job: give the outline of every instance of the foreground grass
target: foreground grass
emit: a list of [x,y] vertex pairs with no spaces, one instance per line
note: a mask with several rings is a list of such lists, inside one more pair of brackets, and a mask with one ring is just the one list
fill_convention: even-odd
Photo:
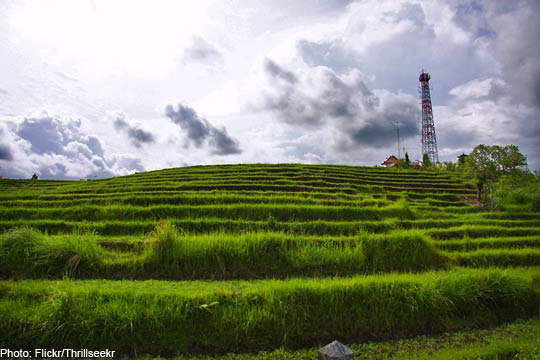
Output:
[[[478,329],[444,334],[436,336],[420,336],[415,338],[378,342],[357,343],[348,344],[358,359],[390,360],[414,360],[446,359],[465,360],[496,359],[535,360],[540,359],[540,318],[534,318],[530,320],[517,322],[487,329]],[[219,356],[185,356],[175,357],[175,360],[268,360],[283,360],[316,359],[318,347],[295,351],[281,349],[269,352],[234,354]],[[152,359],[144,356],[140,359]]]
[[59,344],[65,347],[110,348],[126,355],[139,354],[171,355],[190,353],[223,353],[267,350],[282,347],[293,349],[324,344],[336,338],[349,342],[411,337],[415,335],[440,333],[475,327],[484,327],[537,315],[540,304],[540,268],[508,270],[462,270],[451,272],[433,272],[416,275],[395,275],[356,277],[348,279],[305,279],[219,282],[109,281],[38,281],[0,282],[0,321],[4,335],[0,339],[2,347],[23,348],[32,346],[49,347]]
[[146,241],[133,246],[130,253],[122,253],[107,251],[100,246],[95,235],[75,233],[70,235],[50,237],[30,228],[15,229],[0,236],[0,274],[0,278],[28,278],[47,277],[60,278],[67,276],[80,278],[183,279],[231,279],[282,278],[294,276],[323,276],[365,274],[364,273],[422,271],[447,267],[450,260],[437,250],[426,237],[417,231],[401,231],[383,236],[365,233],[354,237],[343,238],[305,237],[292,236],[281,233],[250,233],[239,235],[216,233],[205,235],[184,235],[171,222],[163,222],[148,236]]

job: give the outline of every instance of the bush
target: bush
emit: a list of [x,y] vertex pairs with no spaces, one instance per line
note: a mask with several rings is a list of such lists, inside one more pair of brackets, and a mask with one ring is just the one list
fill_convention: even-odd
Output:
[[52,238],[30,228],[16,228],[0,236],[0,273],[7,276],[24,277],[38,277],[57,276],[61,274],[72,277],[81,274],[88,274],[98,272],[102,266],[104,251],[98,244],[96,238],[93,234],[85,234],[77,233],[56,238]]
[[498,207],[510,210],[533,211],[537,212],[540,211],[540,177],[538,174],[524,173],[517,176],[508,176],[501,178],[495,186],[495,200]]

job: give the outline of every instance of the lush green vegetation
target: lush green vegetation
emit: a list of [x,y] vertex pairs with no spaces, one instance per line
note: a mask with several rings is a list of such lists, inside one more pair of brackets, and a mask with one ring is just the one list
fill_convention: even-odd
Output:
[[500,208],[509,210],[522,211],[524,210],[529,211],[540,212],[540,173],[528,173],[517,176],[505,176],[496,184],[495,201]]
[[442,332],[470,327],[486,326],[538,314],[540,297],[531,281],[540,273],[537,268],[513,274],[494,270],[457,271],[416,275],[386,275],[345,279],[294,279],[283,281],[202,282],[174,283],[160,281],[142,282],[111,282],[103,280],[79,281],[24,281],[3,283],[1,287],[0,314],[6,346],[47,346],[60,340],[67,347],[114,348],[123,353],[142,352],[167,355],[177,352],[222,352],[269,349],[282,346],[296,348],[309,344],[323,343],[338,338],[349,341],[375,340]]
[[[367,233],[350,237],[292,236],[282,233],[249,233],[238,235],[215,233],[203,235],[182,235],[171,222],[163,222],[157,226],[144,242],[138,242],[128,239],[112,242],[98,242],[98,236],[75,234],[51,237],[29,228],[22,228],[11,230],[0,236],[0,273],[13,278],[29,278],[50,277],[61,278],[66,275],[79,278],[98,277],[102,278],[173,279],[225,279],[282,278],[293,276],[315,276],[352,275],[360,273],[396,272],[416,272],[449,266],[451,260],[442,253],[438,252],[426,236],[417,231],[402,231],[386,235],[375,235]],[[132,250],[129,254],[104,250],[103,247]]]
[[493,208],[495,207],[494,194],[497,184],[502,177],[521,178],[528,173],[526,157],[520,152],[518,147],[514,145],[501,146],[497,145],[488,146],[480,144],[468,155],[460,158],[464,168],[475,179],[477,187],[477,200],[482,201],[484,205]]
[[[73,182],[56,181],[0,180],[0,296],[1,348],[82,347],[98,349],[107,347],[125,355],[273,359],[313,358],[314,348],[335,339],[349,343],[355,351],[376,358],[428,358],[434,350],[439,358],[505,358],[535,356],[536,336],[511,336],[490,327],[525,327],[529,334],[540,334],[538,319],[540,304],[540,214],[533,189],[538,178],[522,179],[513,192],[502,181],[493,185],[496,205],[490,212],[475,205],[476,183],[466,178],[463,171],[391,169],[326,165],[254,165],[198,166],[149,172],[103,180]],[[494,341],[472,341],[466,346],[457,346],[458,338],[486,331]],[[439,344],[436,339],[455,338],[455,344]],[[436,337],[395,341],[419,335]]]
[[[540,319],[536,318],[528,321],[518,321],[514,323],[487,329],[451,332],[435,336],[421,336],[410,339],[403,339],[387,341],[357,343],[350,346],[359,359],[396,360],[427,360],[434,359],[457,360],[472,359],[476,360],[487,359],[535,360],[540,358]],[[176,360],[198,359],[229,360],[282,360],[317,359],[317,348],[294,351],[280,349],[272,351],[262,351],[258,353],[231,354],[217,357],[203,356],[179,356]]]

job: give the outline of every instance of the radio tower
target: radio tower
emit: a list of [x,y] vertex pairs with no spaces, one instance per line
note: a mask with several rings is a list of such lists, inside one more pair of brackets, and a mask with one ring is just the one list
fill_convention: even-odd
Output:
[[430,74],[422,70],[419,78],[420,84],[422,115],[422,155],[427,154],[432,164],[436,164],[439,162],[438,157],[437,143],[433,118],[432,105],[431,101],[429,84]]

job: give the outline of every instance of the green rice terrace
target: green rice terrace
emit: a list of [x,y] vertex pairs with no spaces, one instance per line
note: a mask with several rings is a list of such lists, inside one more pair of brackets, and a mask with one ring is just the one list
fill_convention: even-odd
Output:
[[540,213],[526,210],[486,211],[475,206],[476,190],[473,182],[453,172],[324,165],[247,165],[197,166],[162,170],[94,181],[0,180],[0,348],[38,348],[111,349],[120,357],[145,357],[231,359],[316,359],[317,349],[336,339],[354,349],[356,359],[419,358],[472,358],[527,359],[540,358]]

